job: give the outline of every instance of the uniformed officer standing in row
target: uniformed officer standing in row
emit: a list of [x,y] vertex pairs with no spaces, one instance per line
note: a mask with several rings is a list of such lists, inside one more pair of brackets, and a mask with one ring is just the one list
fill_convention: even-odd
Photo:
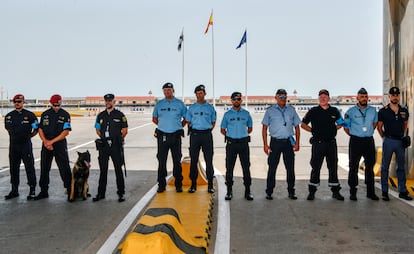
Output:
[[349,145],[349,169],[348,182],[350,189],[350,200],[357,201],[358,172],[359,164],[361,157],[364,157],[365,167],[365,183],[367,187],[367,197],[373,200],[379,200],[378,196],[375,194],[374,177],[373,168],[375,164],[375,143],[373,137],[374,131],[377,125],[378,120],[378,116],[375,108],[369,105],[368,104],[368,94],[366,89],[362,88],[358,91],[357,98],[358,104],[347,110],[344,119],[344,131],[350,136]]
[[114,108],[116,103],[114,94],[106,94],[104,97],[106,109],[98,114],[95,124],[96,133],[100,138],[97,142],[97,146],[99,153],[98,162],[99,160],[100,173],[98,191],[97,195],[92,199],[95,202],[105,198],[107,179],[109,158],[111,156],[115,171],[118,199],[119,203],[125,201],[125,183],[122,170],[122,166],[125,162],[123,148],[124,140],[128,132],[128,125],[126,116],[120,111]]
[[205,90],[205,86],[201,84],[196,87],[194,91],[197,101],[190,106],[186,114],[186,120],[188,124],[190,135],[190,159],[191,157],[190,172],[191,186],[188,192],[193,193],[197,190],[198,165],[200,149],[202,149],[206,165],[206,172],[208,183],[208,193],[214,193],[213,180],[214,175],[213,160],[213,139],[211,131],[215,127],[216,119],[216,112],[213,106],[205,100],[206,91]]
[[39,125],[39,135],[43,143],[41,151],[41,172],[39,184],[42,191],[33,199],[37,200],[49,197],[48,191],[49,185],[49,174],[53,158],[54,157],[60,173],[61,178],[65,187],[69,198],[71,183],[71,171],[69,161],[66,137],[71,130],[71,121],[69,113],[61,107],[62,101],[62,97],[57,94],[51,96],[50,101],[51,107],[42,113]]
[[36,177],[35,170],[31,138],[38,133],[38,122],[34,113],[23,108],[25,102],[23,94],[18,94],[13,97],[13,101],[15,110],[8,113],[5,117],[5,129],[8,131],[10,139],[9,153],[10,171],[10,181],[12,188],[9,194],[5,196],[6,200],[14,198],[19,196],[18,188],[20,180],[20,164],[22,160],[24,162],[28,184],[30,188],[29,195],[27,196],[27,200],[32,200],[35,196]]
[[[294,168],[295,156],[294,152],[299,150],[300,136],[300,119],[294,107],[286,104],[287,100],[287,93],[285,89],[278,89],[275,96],[277,104],[267,109],[262,121],[262,136],[264,148],[264,152],[268,155],[268,169],[266,193],[266,199],[271,200],[273,199],[272,194],[276,183],[275,179],[277,167],[280,159],[280,155],[283,154],[283,159],[287,173],[288,197],[293,200],[297,199],[295,192],[295,173]],[[268,130],[271,137],[270,146],[268,144]],[[295,134],[295,140],[293,137]]]
[[398,87],[392,87],[389,91],[389,97],[390,103],[378,111],[378,124],[377,128],[378,132],[383,139],[382,152],[381,177],[382,195],[383,201],[389,201],[388,190],[388,183],[389,167],[391,159],[393,153],[395,152],[397,164],[396,172],[398,180],[398,185],[399,197],[406,200],[412,200],[411,196],[408,193],[406,186],[405,157],[405,148],[402,143],[402,138],[406,135],[408,126],[409,113],[407,108],[400,105],[399,102],[400,91]]
[[311,132],[313,136],[311,137],[312,151],[310,164],[312,168],[309,186],[309,194],[306,200],[314,200],[316,191],[320,183],[320,172],[323,161],[325,157],[329,173],[328,181],[328,185],[331,189],[333,198],[339,200],[343,201],[344,197],[339,192],[341,188],[338,179],[337,171],[338,163],[337,145],[336,141],[337,129],[341,128],[343,124],[343,119],[338,109],[329,104],[330,99],[329,92],[325,89],[319,90],[319,105],[312,108],[308,111],[302,120],[301,127],[305,130]]
[[232,107],[224,115],[221,124],[221,132],[225,137],[226,143],[226,180],[227,192],[224,200],[231,200],[233,196],[232,185],[233,187],[233,175],[235,163],[238,155],[239,157],[243,173],[243,181],[245,188],[245,198],[248,200],[253,200],[253,196],[251,193],[250,154],[248,142],[250,142],[250,137],[249,135],[252,131],[252,118],[249,112],[241,107],[242,99],[242,94],[239,92],[235,92],[231,94]]
[[154,108],[152,121],[158,126],[154,135],[157,137],[157,157],[159,165],[158,168],[158,187],[157,192],[160,193],[164,192],[166,188],[166,183],[167,169],[166,164],[169,150],[171,150],[173,163],[173,175],[175,179],[176,192],[182,192],[182,170],[181,163],[182,153],[181,149],[182,141],[181,139],[184,135],[183,127],[186,123],[185,117],[187,110],[185,104],[174,96],[174,89],[173,84],[168,82],[164,84],[162,88],[165,98],[157,102]]

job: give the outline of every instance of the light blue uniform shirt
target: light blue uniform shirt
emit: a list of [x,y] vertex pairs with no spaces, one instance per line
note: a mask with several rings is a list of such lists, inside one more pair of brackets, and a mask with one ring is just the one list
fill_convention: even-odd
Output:
[[235,109],[231,108],[224,115],[221,124],[221,128],[226,129],[226,136],[231,137],[229,138],[237,139],[244,138],[248,136],[248,132],[247,128],[252,127],[252,118],[249,112],[246,110],[242,108],[238,111],[234,110]]
[[168,100],[164,99],[158,101],[154,108],[153,117],[158,118],[158,126],[157,128],[161,131],[165,133],[173,133],[177,131],[182,129],[182,118],[185,118],[187,109],[184,103],[180,100],[174,97],[172,100]]
[[368,105],[366,108],[362,109],[355,105],[347,110],[344,121],[344,128],[348,128],[351,135],[361,137],[369,137],[373,136],[374,132],[373,123],[378,122],[378,115],[376,109],[373,107]]
[[186,114],[186,121],[191,122],[191,128],[197,130],[203,130],[212,129],[212,123],[217,121],[216,120],[216,112],[213,106],[210,104],[206,102],[202,104],[200,104],[196,102],[190,106]]
[[270,136],[274,138],[281,139],[285,139],[295,134],[294,133],[293,127],[300,125],[301,121],[294,107],[290,105],[287,105],[281,109],[277,104],[267,109],[263,118],[262,123],[263,125],[268,126]]

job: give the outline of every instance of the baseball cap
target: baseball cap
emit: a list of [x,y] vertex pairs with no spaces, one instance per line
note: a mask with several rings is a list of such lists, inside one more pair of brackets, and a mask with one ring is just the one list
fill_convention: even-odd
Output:
[[204,91],[205,93],[205,86],[201,84],[197,86],[196,85],[194,92],[195,93],[199,91]]
[[233,92],[231,96],[231,99],[238,97],[242,97],[242,94],[239,92]]
[[51,96],[50,101],[51,104],[61,104],[62,98],[59,94],[55,94]]
[[287,94],[287,91],[284,89],[278,89],[276,93],[277,94]]
[[172,83],[169,82],[165,83],[162,87],[162,89],[169,88],[174,88]]
[[368,94],[366,89],[364,88],[362,88],[358,90],[358,94]]
[[24,95],[20,94],[16,94],[13,98],[13,102],[19,100],[24,101]]
[[113,99],[115,98],[114,94],[109,93],[105,95],[104,96],[104,100],[109,101],[115,100]]
[[391,87],[389,91],[389,94],[400,94],[400,91],[398,87]]
[[327,95],[328,97],[329,95],[329,94],[328,90],[324,89],[321,89],[318,94],[319,96],[323,94]]

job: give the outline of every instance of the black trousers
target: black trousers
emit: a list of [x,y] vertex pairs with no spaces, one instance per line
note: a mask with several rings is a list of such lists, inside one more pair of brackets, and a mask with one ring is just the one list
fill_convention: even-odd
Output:
[[11,143],[9,149],[10,176],[10,183],[12,184],[13,188],[17,188],[20,182],[20,164],[22,160],[24,162],[27,179],[27,184],[32,187],[36,187],[36,176],[35,172],[34,163],[32,143],[30,139],[28,142],[20,144],[15,144]]
[[245,187],[250,187],[251,183],[250,164],[250,154],[248,142],[243,142],[237,143],[228,141],[226,147],[226,183],[227,187],[232,187],[233,183],[233,175],[235,163],[236,163],[237,155],[239,155],[240,163],[242,168],[243,176],[243,182]]
[[281,154],[283,154],[283,161],[286,169],[287,175],[287,181],[288,189],[287,187],[289,193],[294,194],[295,190],[294,188],[295,184],[295,175],[294,166],[295,156],[292,145],[288,139],[284,140],[277,140],[272,138],[270,144],[271,153],[268,156],[268,164],[267,185],[266,192],[268,195],[272,195],[276,183],[275,178],[276,174],[276,170],[279,163]]
[[158,170],[158,183],[160,188],[165,188],[166,184],[167,169],[166,164],[169,150],[171,150],[172,157],[173,163],[173,175],[175,178],[175,184],[176,188],[178,187],[182,187],[182,170],[181,161],[182,155],[181,148],[182,142],[181,138],[181,134],[179,132],[171,134],[158,134],[157,139],[157,146],[158,144],[157,153],[157,158],[159,163]]
[[359,138],[361,137],[351,136],[349,143],[349,170],[348,183],[351,188],[355,188],[358,184],[358,173],[359,163],[362,156],[364,158],[365,168],[365,183],[369,189],[374,187],[374,177],[373,168],[375,164],[375,145],[373,137]]
[[67,143],[66,139],[60,141],[53,144],[53,150],[51,151],[42,146],[41,155],[41,172],[39,184],[41,188],[41,191],[47,192],[50,180],[49,175],[53,158],[55,158],[56,163],[58,167],[61,178],[63,182],[65,188],[70,189],[71,183],[71,170],[70,168],[67,147]]
[[115,176],[116,176],[117,194],[121,195],[125,194],[125,185],[124,176],[122,170],[122,154],[121,150],[122,148],[120,144],[113,143],[111,147],[104,139],[104,144],[99,151],[99,155],[98,160],[99,161],[100,173],[98,191],[98,195],[105,196],[107,181],[109,158],[111,158],[114,166]]
[[190,138],[190,148],[189,148],[191,160],[190,169],[190,178],[192,182],[196,182],[198,175],[198,163],[199,159],[200,149],[202,149],[204,157],[206,164],[206,170],[207,180],[212,183],[214,174],[213,161],[213,138],[211,132],[200,133],[196,133],[192,132]]
[[320,182],[320,173],[321,167],[325,157],[327,165],[329,174],[328,181],[328,185],[332,191],[337,191],[341,188],[338,180],[337,171],[338,156],[337,155],[337,144],[335,139],[327,141],[314,141],[312,145],[312,152],[311,159],[310,163],[312,168],[309,186],[309,192],[315,192]]

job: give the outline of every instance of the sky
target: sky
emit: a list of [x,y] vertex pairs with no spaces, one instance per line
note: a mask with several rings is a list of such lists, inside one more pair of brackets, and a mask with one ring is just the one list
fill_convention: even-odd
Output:
[[[166,81],[174,84],[176,96],[192,97],[195,86],[202,84],[206,86],[207,98],[229,95],[236,90],[249,95],[273,95],[278,88],[285,88],[289,94],[317,97],[317,92],[324,87],[333,95],[355,95],[360,87],[365,87],[371,95],[382,95],[382,0],[298,0],[294,1],[276,0],[212,0],[206,1],[172,0],[0,0],[0,83],[3,99],[22,92],[27,98],[45,99],[56,93],[66,97],[78,97],[102,95],[110,92],[120,96],[146,96],[151,92],[153,96],[162,97],[162,86]],[[179,36],[184,30],[184,42],[182,51],[177,50]],[[247,30],[247,43],[236,50],[245,30]],[[204,33],[213,10],[213,23],[207,34]]]

